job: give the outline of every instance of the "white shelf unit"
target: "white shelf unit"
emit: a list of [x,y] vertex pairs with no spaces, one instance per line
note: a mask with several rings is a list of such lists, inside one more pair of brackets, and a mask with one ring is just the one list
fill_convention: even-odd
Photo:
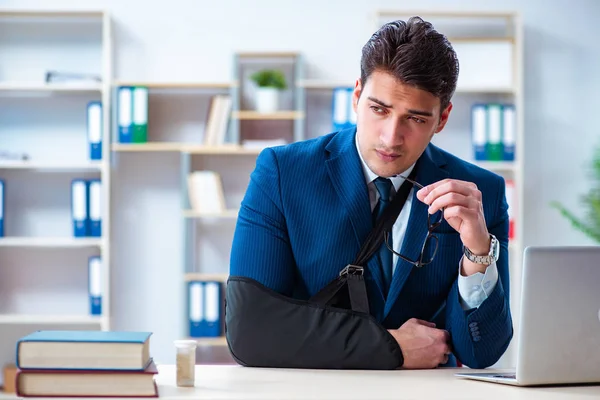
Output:
[[[515,238],[509,242],[509,258],[511,309],[515,335],[509,348],[496,366],[501,367],[514,367],[516,360],[517,334],[519,319],[521,268],[524,248],[523,235],[524,212],[523,208],[524,178],[524,134],[523,67],[523,28],[520,14],[515,12],[467,12],[447,10],[431,11],[402,9],[404,10],[380,10],[375,13],[375,29],[379,28],[383,23],[393,20],[401,19],[405,20],[412,16],[419,16],[432,23],[437,30],[447,36],[457,53],[460,66],[459,80],[455,94],[452,100],[454,106],[448,123],[443,131],[434,138],[434,143],[468,161],[514,181],[515,195],[512,211],[515,222]],[[515,161],[473,161],[473,147],[471,141],[470,106],[476,102],[513,103],[516,110],[516,126]]]
[[[27,160],[0,159],[0,179],[5,180],[5,236],[0,239],[0,282],[4,282],[0,304],[0,365],[14,361],[14,343],[18,337],[37,329],[79,329],[110,330],[110,325],[110,174],[110,92],[112,77],[112,39],[110,14],[105,11],[52,11],[0,10],[0,22],[3,32],[0,42],[0,122],[0,151],[28,154]],[[71,180],[78,178],[101,178],[102,237],[73,237],[71,211]],[[87,133],[87,105],[88,101],[100,101],[102,105],[102,161],[90,161]],[[90,315],[88,302],[88,256],[102,256],[102,316]],[[47,83],[46,71],[100,75],[101,82],[78,81]],[[28,113],[37,117],[27,117]]]

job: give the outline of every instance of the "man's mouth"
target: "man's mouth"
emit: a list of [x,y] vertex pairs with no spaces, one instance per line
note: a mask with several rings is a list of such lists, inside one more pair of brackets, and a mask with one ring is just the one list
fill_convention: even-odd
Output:
[[386,162],[391,162],[397,159],[400,155],[399,153],[387,152],[380,150],[376,150],[378,157],[382,160]]

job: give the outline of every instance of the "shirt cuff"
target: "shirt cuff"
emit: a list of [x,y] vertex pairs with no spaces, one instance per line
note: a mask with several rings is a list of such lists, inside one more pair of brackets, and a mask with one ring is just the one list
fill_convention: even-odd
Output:
[[461,306],[466,310],[479,307],[494,289],[498,279],[498,270],[495,262],[489,265],[486,269],[485,273],[478,272],[469,276],[465,276],[461,274],[462,264],[462,257],[459,263],[458,286]]

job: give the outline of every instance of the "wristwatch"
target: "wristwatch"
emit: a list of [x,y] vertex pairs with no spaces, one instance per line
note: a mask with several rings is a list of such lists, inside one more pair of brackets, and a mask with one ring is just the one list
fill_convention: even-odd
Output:
[[473,254],[465,245],[464,247],[464,254],[467,259],[474,263],[478,264],[489,265],[497,261],[499,257],[499,242],[494,235],[490,234],[490,249],[487,255],[481,256]]

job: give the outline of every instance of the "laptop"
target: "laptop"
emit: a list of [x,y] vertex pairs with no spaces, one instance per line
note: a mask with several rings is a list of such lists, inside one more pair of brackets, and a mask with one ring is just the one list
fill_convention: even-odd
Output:
[[525,249],[523,260],[522,287],[516,370],[510,373],[468,372],[454,374],[458,377],[521,386],[600,383],[600,246],[574,246],[548,247],[532,246]]

